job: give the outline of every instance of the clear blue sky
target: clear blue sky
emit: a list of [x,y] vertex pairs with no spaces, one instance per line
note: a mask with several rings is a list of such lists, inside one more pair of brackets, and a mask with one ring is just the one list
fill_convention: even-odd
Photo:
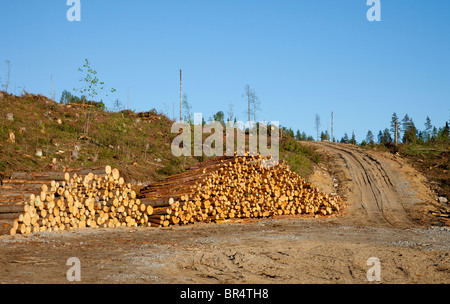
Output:
[[262,110],[257,120],[278,121],[282,125],[314,135],[314,116],[319,113],[323,130],[331,127],[330,114],[334,109],[336,139],[355,130],[359,142],[370,128],[375,134],[389,125],[392,113],[411,116],[421,130],[428,114],[434,125],[443,126],[450,116],[450,0],[381,0],[381,22],[368,22],[366,0],[312,0],[274,1],[254,0],[208,1],[81,0],[81,22],[69,22],[66,18],[67,9],[66,0],[37,1],[33,0],[1,0],[0,5],[0,77],[3,84],[6,78],[6,59],[12,63],[10,91],[20,93],[22,88],[49,96],[51,73],[58,101],[62,91],[80,86],[78,68],[88,58],[106,86],[115,88],[118,92],[103,99],[110,108],[117,97],[126,105],[128,87],[130,91],[130,108],[141,112],[154,108],[172,115],[172,105],[179,101],[179,69],[183,69],[183,88],[194,111],[203,113],[206,119],[219,110],[226,111],[230,101],[239,119],[245,120],[246,101],[242,96],[245,84],[250,84],[260,98]]

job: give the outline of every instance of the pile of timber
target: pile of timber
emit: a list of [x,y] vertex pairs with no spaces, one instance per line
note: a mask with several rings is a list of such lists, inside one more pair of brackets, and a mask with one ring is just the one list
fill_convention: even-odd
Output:
[[63,171],[51,171],[35,173],[19,172],[13,172],[10,178],[2,180],[0,183],[0,224],[12,225],[14,219],[18,217],[19,213],[24,211],[25,202],[27,202],[31,195],[39,195],[41,191],[41,188],[44,184],[47,188],[51,188],[53,183],[57,182],[60,183],[65,181],[66,173],[73,174],[75,173],[79,176],[85,176],[90,173],[105,177],[105,166],[101,167],[79,168],[68,168]]
[[153,214],[153,207],[146,205],[136,198],[136,192],[132,190],[132,185],[124,181],[120,174],[119,170],[106,166],[98,175],[91,172],[83,176],[78,174],[85,172],[73,172],[55,173],[60,179],[63,175],[63,181],[52,180],[49,186],[40,180],[49,177],[43,174],[25,175],[20,177],[34,178],[36,182],[41,182],[39,194],[31,194],[24,204],[18,203],[9,207],[17,206],[21,212],[14,220],[10,232],[13,235],[17,233],[27,234],[36,232],[66,230],[77,228],[120,227],[120,226],[135,227],[139,225],[154,226],[159,226],[159,224],[154,224],[149,216]]
[[285,215],[333,216],[343,210],[345,203],[338,195],[328,195],[320,191],[295,173],[284,163],[280,163],[275,166],[267,166],[267,161],[272,161],[269,157],[265,158],[260,155],[251,156],[218,157],[191,167],[188,172],[169,177],[165,181],[147,186],[140,191],[139,198],[149,200],[153,206],[166,206],[166,211],[161,213],[158,223],[163,227],[171,225],[180,225],[198,222],[215,222],[228,219],[245,218],[262,218]]
[[148,111],[150,112],[143,112],[137,113],[137,117],[142,120],[144,121],[151,122],[158,120],[162,120],[161,119],[162,116],[153,111]]
[[[219,157],[201,163],[192,167],[186,172],[171,176],[162,182],[149,185],[136,194],[131,184],[125,182],[118,170],[107,166],[102,170],[56,173],[52,173],[53,180],[48,183],[42,183],[50,178],[50,174],[25,174],[14,176],[30,183],[25,182],[21,184],[24,189],[35,191],[38,184],[39,193],[15,197],[19,202],[0,206],[0,208],[9,208],[10,213],[15,215],[10,234],[64,230],[91,227],[136,227],[140,226],[159,227],[167,227],[173,225],[185,225],[197,222],[217,222],[229,219],[263,218],[286,215],[333,216],[343,210],[345,203],[340,197],[325,194],[293,172],[282,162],[272,166],[266,166],[271,161],[270,157],[265,158],[260,155],[247,156]],[[5,213],[0,211],[0,220]]]

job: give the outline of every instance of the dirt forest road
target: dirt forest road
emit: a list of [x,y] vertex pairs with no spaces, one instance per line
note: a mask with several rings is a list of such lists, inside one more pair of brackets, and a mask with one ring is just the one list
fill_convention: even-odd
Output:
[[425,184],[425,179],[408,165],[400,158],[383,152],[367,151],[356,146],[344,144],[323,142],[319,144],[313,143],[322,153],[330,157],[331,170],[338,184],[337,190],[340,195],[348,199],[349,205],[349,216],[354,224],[369,226],[378,226],[404,228],[411,228],[420,225],[420,221],[425,221],[435,201],[435,196]]
[[[347,145],[320,143],[311,143],[324,153],[326,162],[318,167],[310,181],[326,192],[336,192],[347,199],[348,207],[343,215],[333,218],[281,218],[244,222],[227,222],[216,224],[196,224],[188,226],[159,229],[153,228],[84,229],[65,232],[46,232],[24,236],[0,236],[0,283],[67,283],[67,260],[72,257],[80,259],[81,273],[81,283],[161,283],[165,284],[190,283],[271,283],[280,284],[303,283],[400,283],[450,283],[450,228],[434,226],[428,212],[436,208],[433,195],[426,186],[424,178],[401,159],[385,153],[369,152]],[[367,273],[373,264],[367,262],[376,257],[380,262],[380,282],[368,282]]]

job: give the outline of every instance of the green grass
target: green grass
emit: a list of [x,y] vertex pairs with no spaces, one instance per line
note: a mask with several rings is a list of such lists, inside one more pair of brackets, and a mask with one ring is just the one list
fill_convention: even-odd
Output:
[[410,156],[425,157],[434,157],[438,156],[443,152],[448,152],[448,145],[447,145],[443,143],[439,144],[440,143],[436,143],[434,144],[416,144],[400,145],[400,153]]
[[301,176],[305,178],[313,173],[313,164],[318,164],[321,160],[322,155],[310,146],[303,145],[298,141],[291,137],[285,136],[280,143],[280,158],[286,161],[292,170]]

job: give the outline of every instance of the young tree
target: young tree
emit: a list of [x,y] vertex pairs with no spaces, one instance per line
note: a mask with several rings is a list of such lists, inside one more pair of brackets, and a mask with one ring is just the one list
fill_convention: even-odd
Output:
[[315,127],[317,134],[317,141],[319,141],[319,129],[321,124],[320,121],[320,116],[317,114],[316,113],[314,127]]
[[[99,81],[97,77],[97,71],[92,68],[90,62],[85,58],[85,64],[77,70],[83,75],[80,81],[83,85],[81,88],[75,88],[74,91],[83,94],[87,94],[90,100],[94,101],[100,92],[104,91],[104,82]],[[87,107],[85,110],[85,119],[84,134],[87,135],[89,131],[90,118],[91,110],[88,115]],[[116,92],[114,88],[110,89],[110,93]],[[85,102],[83,99],[83,106],[85,106]]]
[[184,115],[183,120],[188,123],[191,124],[193,124],[193,117],[192,108],[188,101],[188,97],[187,94],[183,94],[182,105],[183,110],[184,108]]
[[225,124],[224,119],[224,113],[222,111],[218,111],[217,113],[213,115],[213,121],[215,121],[219,122],[223,124]]

